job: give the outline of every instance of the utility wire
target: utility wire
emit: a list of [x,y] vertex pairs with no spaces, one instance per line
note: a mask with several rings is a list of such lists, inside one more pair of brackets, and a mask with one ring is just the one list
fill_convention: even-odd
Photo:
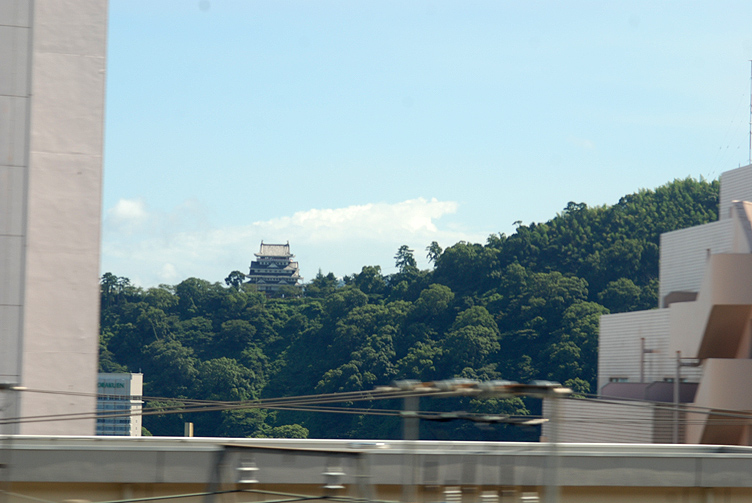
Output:
[[[369,401],[391,399],[400,399],[413,396],[430,396],[435,397],[458,396],[452,391],[427,393],[419,391],[374,390],[366,391],[346,392],[245,401],[222,401],[182,399],[159,397],[142,397],[147,401],[163,400],[175,403],[175,407],[145,407],[131,411],[101,410],[94,412],[71,413],[34,416],[14,417],[0,419],[0,424],[11,424],[82,419],[127,417],[133,415],[159,415],[179,413],[191,413],[258,408],[297,411],[312,411],[350,413],[377,415],[399,415],[400,411],[380,409],[356,409],[340,407],[322,408],[315,405],[346,402]],[[29,389],[24,389],[23,392],[87,396],[115,396],[117,395],[82,393],[75,392]]]
[[[137,415],[145,416],[175,414],[189,414],[233,410],[263,409],[311,412],[337,413],[382,416],[401,416],[403,411],[392,409],[365,408],[330,406],[335,403],[397,399],[419,396],[436,397],[458,397],[457,392],[432,392],[390,389],[332,393],[241,401],[222,401],[143,396],[144,402],[171,402],[174,406],[149,406],[133,410],[102,410],[90,412],[14,417],[0,419],[0,424],[15,424],[22,423],[127,417]],[[752,421],[752,413],[712,409],[680,403],[679,407],[682,412],[711,416],[712,424],[746,424]],[[614,404],[639,407],[650,405],[659,410],[673,411],[677,407],[672,403],[646,400],[622,399],[611,397],[600,397],[590,394],[580,394],[565,399],[604,404]],[[574,415],[568,415],[566,422],[592,422],[610,424],[632,424],[649,420],[628,419],[624,420],[591,416],[574,411]],[[23,389],[22,392],[101,397],[114,397],[118,395],[31,389]],[[501,416],[487,413],[462,413],[462,417],[454,418],[475,421],[482,421]],[[424,420],[447,420],[454,419],[445,412],[421,412]],[[686,415],[681,420],[683,425],[707,421],[687,419]],[[655,418],[651,421],[673,423],[673,418]],[[519,418],[536,419],[540,416],[509,416],[513,419]]]

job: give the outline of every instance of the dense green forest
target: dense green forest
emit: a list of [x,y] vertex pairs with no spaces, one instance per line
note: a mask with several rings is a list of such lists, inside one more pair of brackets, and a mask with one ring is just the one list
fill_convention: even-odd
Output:
[[[242,272],[230,271],[224,285],[191,277],[177,284],[145,289],[132,286],[128,279],[107,273],[101,279],[101,316],[100,367],[103,372],[143,371],[146,396],[163,398],[148,401],[148,407],[165,409],[190,399],[231,401],[373,389],[396,379],[436,380],[457,377],[483,380],[504,379],[525,382],[538,378],[559,381],[582,393],[595,392],[599,317],[605,313],[657,308],[659,236],[664,232],[717,220],[719,182],[687,179],[622,197],[614,206],[590,207],[572,202],[547,223],[519,224],[513,235],[494,234],[483,244],[460,242],[443,249],[435,242],[419,252],[402,245],[395,255],[397,273],[384,275],[379,266],[364,266],[361,271],[341,279],[321,272],[305,287],[305,292],[287,291],[284,298],[267,298],[243,282]],[[350,438],[401,438],[399,418],[364,414],[332,414],[254,409],[144,416],[144,425],[153,435],[182,435],[183,421],[193,421],[199,436]],[[507,426],[457,422],[421,424],[421,438],[480,439],[536,439],[536,432]],[[536,400],[422,399],[421,409],[516,414],[537,413]],[[415,253],[426,253],[433,269],[421,270],[416,266]],[[347,406],[399,409],[400,403],[357,403]]]

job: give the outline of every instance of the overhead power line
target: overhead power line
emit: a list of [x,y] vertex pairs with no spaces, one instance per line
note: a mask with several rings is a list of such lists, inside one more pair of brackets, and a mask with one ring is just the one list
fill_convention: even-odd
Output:
[[[369,415],[400,416],[403,412],[399,410],[326,406],[336,403],[396,399],[428,395],[425,389],[401,389],[393,387],[385,387],[374,390],[334,393],[242,401],[218,401],[144,396],[140,398],[147,402],[172,402],[175,406],[152,406],[134,410],[88,412],[0,418],[0,424],[11,424],[39,422],[79,420],[97,418],[112,418],[121,417],[195,413],[263,408],[263,409]],[[506,416],[497,415],[492,417],[484,413],[456,413],[458,418],[473,421],[501,422]],[[23,392],[99,397],[113,395],[21,388]],[[430,396],[439,398],[458,396],[458,390],[446,388],[431,390]],[[448,416],[442,419],[439,413],[426,412],[428,420],[449,420]]]
[[[1,418],[0,424],[9,424],[125,417],[137,415],[145,416],[179,414],[191,414],[235,410],[265,409],[301,412],[335,413],[395,417],[406,417],[403,410],[342,406],[336,403],[390,400],[427,396],[438,398],[487,395],[492,394],[495,386],[500,397],[540,393],[545,387],[535,388],[536,384],[528,385],[499,381],[485,383],[463,380],[449,380],[428,383],[420,383],[416,381],[404,381],[372,390],[330,393],[240,401],[207,400],[169,397],[140,396],[146,403],[162,402],[158,406],[152,405],[133,410],[101,411]],[[545,419],[540,416],[528,415],[520,416],[499,414],[435,411],[421,411],[416,417],[421,420],[432,421],[466,420],[475,422],[525,424],[531,425],[538,424]],[[752,422],[752,413],[709,409],[682,403],[680,407],[681,412],[712,416],[712,424],[748,424]],[[646,400],[622,399],[586,394],[579,394],[564,398],[572,400],[639,407],[650,405],[659,410],[673,411],[676,407],[672,403]],[[575,412],[566,417],[566,423],[593,423],[618,425],[635,424],[648,421],[635,418],[603,418]],[[98,397],[114,395],[63,391],[19,388],[19,392]],[[700,421],[691,419],[684,416],[681,424],[690,424]],[[671,418],[656,418],[651,421],[671,423]]]

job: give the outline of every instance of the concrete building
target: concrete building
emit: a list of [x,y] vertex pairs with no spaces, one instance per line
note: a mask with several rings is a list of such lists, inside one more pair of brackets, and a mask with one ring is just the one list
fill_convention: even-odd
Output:
[[[600,328],[598,388],[601,400],[596,402],[564,401],[561,405],[560,438],[565,441],[620,442],[673,442],[751,445],[752,393],[748,385],[752,380],[752,201],[752,169],[750,165],[721,174],[719,221],[662,234],[660,246],[660,306],[653,310],[602,316]],[[678,370],[680,412],[673,414],[674,385]]]
[[140,437],[142,430],[142,418],[141,414],[143,403],[142,397],[143,391],[143,373],[99,373],[98,378],[98,386],[96,435],[117,436],[125,436]]
[[[99,307],[98,291],[107,8],[106,0],[1,0],[0,5],[0,349],[0,418],[7,421],[0,425],[0,432],[32,434],[94,434],[94,418],[67,421],[13,422],[10,418],[89,412],[96,410],[96,389]],[[22,393],[15,391],[19,386],[28,389]]]
[[283,286],[296,287],[301,279],[299,272],[299,266],[297,262],[293,261],[294,255],[290,253],[290,244],[265,244],[262,240],[259,253],[254,254],[256,258],[251,264],[249,273],[247,277],[249,283],[255,285],[258,291],[274,295]]

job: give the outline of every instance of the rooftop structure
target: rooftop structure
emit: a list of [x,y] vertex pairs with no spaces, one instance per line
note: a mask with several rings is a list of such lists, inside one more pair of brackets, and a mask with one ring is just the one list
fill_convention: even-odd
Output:
[[752,445],[749,419],[752,412],[752,323],[752,202],[752,164],[721,174],[719,221],[661,234],[659,307],[652,310],[602,316],[600,326],[598,388],[601,401],[588,403],[563,401],[561,405],[561,440],[576,442],[673,442]]
[[259,253],[254,254],[257,260],[252,261],[247,279],[249,283],[255,285],[258,291],[270,294],[277,293],[282,286],[296,287],[301,279],[298,262],[293,261],[294,255],[290,253],[289,242],[285,244],[265,244],[262,240]]

